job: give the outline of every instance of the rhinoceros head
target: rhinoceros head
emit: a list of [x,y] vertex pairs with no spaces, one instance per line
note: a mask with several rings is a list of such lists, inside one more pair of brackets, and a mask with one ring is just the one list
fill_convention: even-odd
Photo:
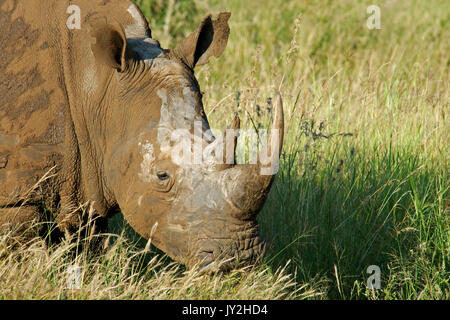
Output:
[[[228,268],[237,262],[247,264],[256,260],[264,250],[264,241],[259,235],[256,217],[263,205],[272,183],[274,171],[266,175],[261,164],[234,164],[236,135],[227,135],[225,139],[219,139],[213,135],[203,109],[201,92],[193,71],[194,67],[208,62],[210,56],[219,56],[226,46],[229,32],[228,21],[230,14],[222,13],[216,21],[207,16],[197,31],[188,36],[176,49],[170,50],[161,49],[158,42],[152,39],[127,38],[126,32],[117,26],[107,25],[96,29],[97,42],[91,46],[97,60],[113,69],[109,91],[113,92],[104,95],[110,102],[110,122],[108,126],[104,168],[106,178],[105,185],[112,197],[123,213],[128,223],[140,234],[176,260],[189,266],[198,263],[202,265],[209,264],[218,258],[231,259],[221,268]],[[283,125],[283,113],[280,99],[274,113],[273,129],[282,137]],[[280,147],[272,147],[270,165],[277,163]],[[276,144],[273,139],[269,139],[269,145]]]

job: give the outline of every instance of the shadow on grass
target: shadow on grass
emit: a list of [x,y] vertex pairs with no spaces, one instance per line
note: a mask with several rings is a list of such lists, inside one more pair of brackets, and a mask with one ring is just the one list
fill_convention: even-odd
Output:
[[[445,277],[445,271],[441,267],[449,264],[446,252],[446,220],[443,215],[445,195],[449,187],[444,185],[448,177],[445,169],[439,169],[408,147],[393,149],[390,144],[359,150],[352,146],[351,139],[346,139],[325,157],[321,154],[306,154],[299,151],[284,155],[280,170],[263,211],[258,218],[262,234],[269,244],[266,262],[274,268],[278,267],[291,260],[291,271],[296,272],[298,281],[302,283],[316,281],[318,276],[327,279],[327,297],[332,298],[359,298],[366,289],[367,267],[374,264],[381,268],[381,297],[387,297],[394,291],[406,298],[417,297],[418,293],[429,285],[426,280],[432,272],[443,272],[440,276]],[[422,272],[412,272],[411,268],[420,261],[424,263]],[[436,279],[436,284],[440,286],[443,279]]]
[[[147,244],[147,240],[139,235],[125,220],[122,213],[118,213],[108,220],[108,232],[114,234],[120,235],[122,234],[136,249],[140,250],[144,250]],[[171,258],[152,244],[151,244],[150,248],[147,253],[144,253],[136,257],[135,261],[138,265],[138,270],[141,270],[141,273],[145,273],[146,267],[151,260],[157,255],[162,263],[154,270],[161,270],[166,268],[174,262]],[[184,266],[180,265],[178,269],[179,274],[182,274],[186,269]]]

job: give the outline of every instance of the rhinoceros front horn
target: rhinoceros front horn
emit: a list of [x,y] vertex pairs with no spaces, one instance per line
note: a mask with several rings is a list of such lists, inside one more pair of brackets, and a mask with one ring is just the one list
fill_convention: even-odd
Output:
[[262,153],[268,156],[262,160],[261,151],[257,165],[241,164],[234,165],[228,170],[228,174],[226,178],[226,190],[229,191],[229,198],[236,210],[236,214],[240,219],[247,220],[255,217],[263,205],[266,199],[278,168],[279,158],[282,149],[284,134],[284,118],[281,94],[277,93],[274,114],[271,128],[267,145],[262,147],[265,151]]

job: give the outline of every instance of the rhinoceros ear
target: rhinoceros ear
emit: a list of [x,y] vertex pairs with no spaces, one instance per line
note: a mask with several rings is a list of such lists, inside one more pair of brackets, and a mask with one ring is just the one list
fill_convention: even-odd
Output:
[[206,64],[211,56],[219,57],[224,50],[227,44],[230,31],[228,23],[231,13],[227,12],[225,13],[220,13],[216,20],[212,20],[210,15],[203,20],[200,27],[193,33],[188,36],[176,49],[172,50],[172,55],[180,59],[192,69],[196,66]]
[[127,42],[124,30],[118,25],[113,25],[105,23],[102,24],[97,22],[95,23],[91,23],[91,34],[97,41],[90,46],[97,61],[122,72],[126,69],[126,62]]

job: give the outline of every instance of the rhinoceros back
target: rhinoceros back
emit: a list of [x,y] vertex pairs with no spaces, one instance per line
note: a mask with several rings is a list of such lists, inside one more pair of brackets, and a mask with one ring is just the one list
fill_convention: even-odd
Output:
[[63,146],[65,138],[64,128],[68,109],[61,78],[60,65],[55,49],[58,45],[58,38],[51,35],[50,27],[42,22],[41,9],[49,1],[34,1],[0,0],[0,163],[0,206],[17,203],[24,197],[34,194],[29,192],[42,177],[53,167],[57,168],[61,164]]

